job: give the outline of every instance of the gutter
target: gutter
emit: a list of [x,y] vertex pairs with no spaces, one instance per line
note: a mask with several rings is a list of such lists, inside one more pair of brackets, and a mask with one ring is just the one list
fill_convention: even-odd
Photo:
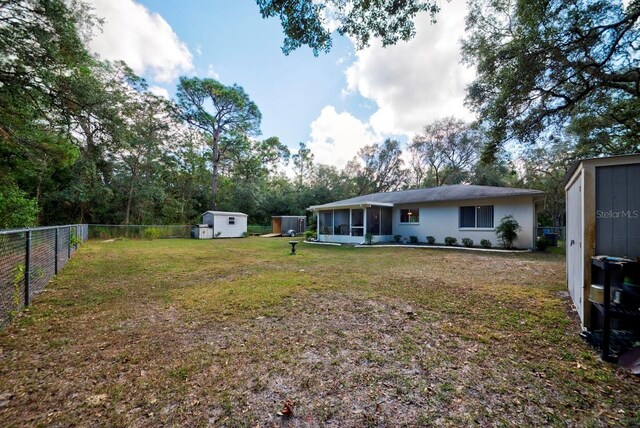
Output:
[[389,207],[394,207],[394,203],[374,202],[365,201],[361,203],[356,203],[341,205],[333,205],[329,206],[321,205],[311,206],[306,209],[311,212],[326,210],[342,209],[355,208],[366,208],[374,206]]

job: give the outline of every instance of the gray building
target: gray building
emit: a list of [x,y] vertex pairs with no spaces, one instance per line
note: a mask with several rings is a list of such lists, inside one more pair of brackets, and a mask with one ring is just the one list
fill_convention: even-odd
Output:
[[589,300],[591,284],[598,281],[592,263],[592,257],[600,255],[637,259],[640,255],[640,154],[602,158],[586,159],[575,162],[568,172],[565,180],[567,229],[566,238],[566,254],[567,286],[584,328],[590,328],[592,306]]

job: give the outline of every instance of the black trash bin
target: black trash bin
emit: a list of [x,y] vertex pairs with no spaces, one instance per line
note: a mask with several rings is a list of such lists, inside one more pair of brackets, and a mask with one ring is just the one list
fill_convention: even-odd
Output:
[[551,244],[548,245],[555,247],[557,247],[558,235],[557,233],[544,233],[543,235],[546,240]]

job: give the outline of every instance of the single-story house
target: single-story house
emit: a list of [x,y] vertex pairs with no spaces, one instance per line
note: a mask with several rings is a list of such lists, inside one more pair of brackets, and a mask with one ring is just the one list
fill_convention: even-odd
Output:
[[213,236],[217,238],[243,237],[247,230],[247,214],[238,212],[212,211],[206,211],[202,216],[202,223],[208,225],[213,228]]
[[309,207],[317,216],[318,241],[363,244],[365,233],[372,233],[374,242],[392,241],[395,234],[405,237],[416,236],[420,242],[426,241],[426,236],[432,236],[441,244],[447,236],[455,237],[460,243],[462,238],[470,238],[478,245],[482,239],[489,239],[494,245],[498,245],[495,228],[503,217],[511,214],[522,227],[514,246],[518,248],[535,249],[537,221],[537,213],[544,203],[545,193],[537,190],[473,185],[451,185],[438,187],[392,192],[376,193]]

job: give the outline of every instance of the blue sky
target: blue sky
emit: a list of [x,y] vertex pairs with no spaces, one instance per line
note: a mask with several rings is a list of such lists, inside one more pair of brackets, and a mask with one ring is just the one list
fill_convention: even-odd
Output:
[[309,48],[303,47],[286,56],[281,51],[283,36],[278,19],[261,19],[255,0],[191,0],[178,3],[170,0],[87,0],[94,5],[96,14],[106,20],[101,32],[96,34],[89,48],[105,59],[124,59],[138,73],[147,79],[154,92],[173,97],[179,75],[217,78],[223,84],[240,84],[261,109],[263,137],[276,136],[294,150],[300,141],[308,143],[318,161],[342,167],[363,146],[394,136],[405,142],[430,121],[450,114],[467,119],[472,117],[462,105],[464,86],[472,75],[459,64],[458,41],[462,34],[463,0],[444,3],[439,25],[430,25],[425,15],[418,23],[418,34],[413,41],[389,48],[376,45],[357,53],[349,39],[336,36],[330,53],[315,57]]

